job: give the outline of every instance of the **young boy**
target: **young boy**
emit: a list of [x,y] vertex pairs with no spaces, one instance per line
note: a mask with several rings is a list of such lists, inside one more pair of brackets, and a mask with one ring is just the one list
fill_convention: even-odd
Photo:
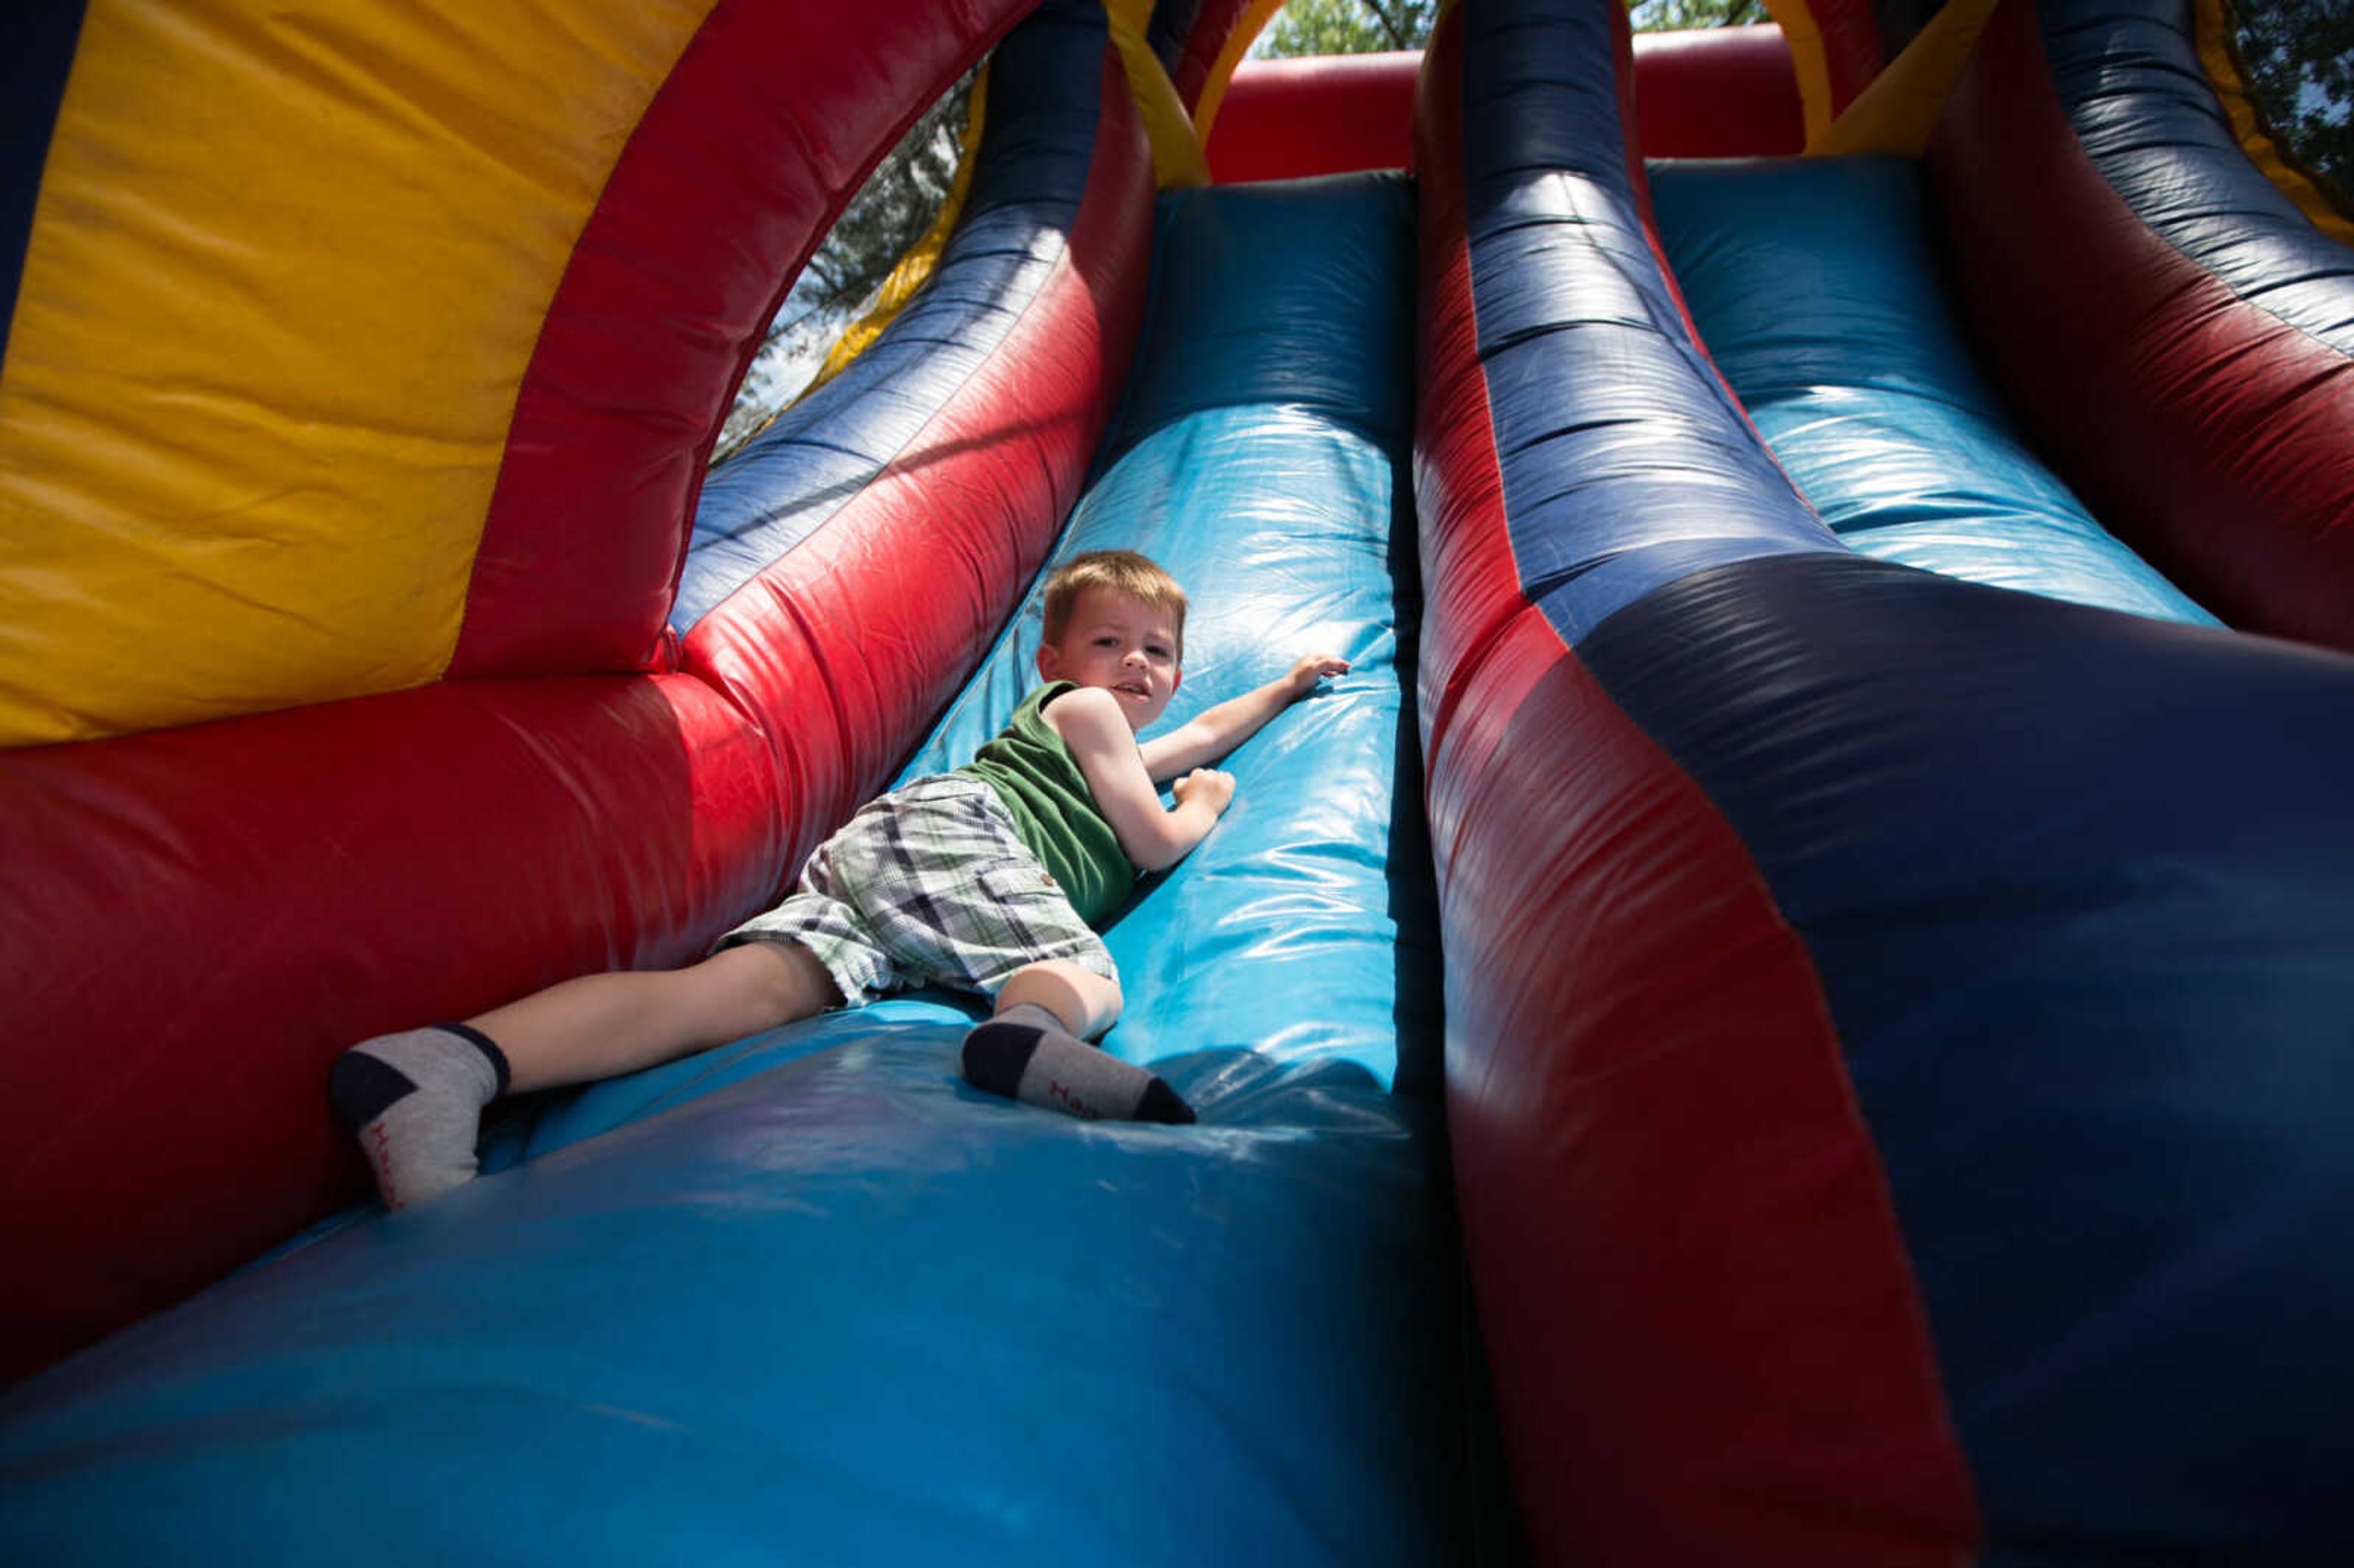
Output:
[[[683,970],[582,976],[465,1022],[376,1038],[346,1051],[330,1075],[334,1107],[366,1155],[387,1208],[417,1202],[472,1179],[480,1113],[496,1097],[631,1073],[824,1011],[918,985],[945,985],[993,997],[993,1016],[966,1036],[962,1071],[977,1087],[1078,1115],[1191,1123],[1193,1112],[1160,1077],[1086,1044],[1117,1022],[1123,1001],[1111,958],[1094,927],[1122,904],[1141,870],[1162,871],[1192,852],[1231,802],[1234,779],[1208,768],[1346,662],[1321,653],[1299,658],[1288,673],[1144,744],[1135,735],[1159,718],[1179,685],[1185,596],[1163,569],[1133,551],[1097,551],[1076,556],[1048,579],[1036,687],[965,768],[918,779],[871,803],[811,855],[791,896],[727,936],[712,956]],[[1163,809],[1156,786],[1172,780],[1175,806]]]

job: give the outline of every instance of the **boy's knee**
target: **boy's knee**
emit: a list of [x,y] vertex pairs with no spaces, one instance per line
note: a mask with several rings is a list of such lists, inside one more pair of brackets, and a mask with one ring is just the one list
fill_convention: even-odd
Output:
[[1062,1018],[1074,1033],[1089,1039],[1101,1034],[1118,1021],[1124,1004],[1119,981],[1067,959],[1048,959],[1029,964],[1010,978],[999,994],[1000,1008],[1017,1001],[1034,1001]]
[[1093,971],[1080,970],[1100,989],[1102,1018],[1101,1028],[1107,1030],[1119,1021],[1124,1008],[1124,996],[1119,981],[1115,979],[1094,974]]
[[841,993],[831,975],[812,953],[797,943],[763,940],[745,943],[716,955],[713,962],[726,961],[731,987],[741,1008],[762,1020],[762,1026],[773,1026],[811,1015],[841,1002]]

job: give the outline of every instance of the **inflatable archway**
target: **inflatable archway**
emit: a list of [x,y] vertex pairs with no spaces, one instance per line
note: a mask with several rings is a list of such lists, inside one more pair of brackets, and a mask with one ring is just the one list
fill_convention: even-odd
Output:
[[[1422,1563],[1489,1554],[1491,1420],[1519,1527],[1544,1562],[2031,1563],[2336,1552],[2345,1270],[2354,673],[2349,258],[2339,228],[2238,118],[2211,8],[2013,0],[1933,19],[1827,5],[1763,31],[1633,49],[1609,0],[1464,0],[1422,61],[1240,69],[1260,5],[592,8],[429,20],[354,5],[47,11],[16,59],[0,447],[6,1107],[0,1137],[13,1393],[0,1412],[0,1542],[28,1561],[239,1560],[263,1539],[338,1540],[355,1556]],[[778,889],[818,835],[897,773],[953,761],[1019,694],[1030,583],[1053,553],[1108,542],[1154,550],[1196,590],[1187,694],[1204,701],[1302,641],[1338,642],[1359,671],[1238,758],[1245,809],[1109,936],[1139,1004],[1108,1045],[1173,1075],[1206,1114],[1186,1133],[1083,1127],[981,1099],[953,1081],[954,1003],[918,996],[534,1105],[493,1129],[484,1180],[442,1206],[376,1216],[323,1107],[325,1065],[348,1042],[596,968],[678,962]],[[769,311],[847,196],[925,102],[986,53],[990,84],[968,196],[931,283],[853,366],[705,480],[702,464]],[[1648,173],[1644,153],[1751,156]]]

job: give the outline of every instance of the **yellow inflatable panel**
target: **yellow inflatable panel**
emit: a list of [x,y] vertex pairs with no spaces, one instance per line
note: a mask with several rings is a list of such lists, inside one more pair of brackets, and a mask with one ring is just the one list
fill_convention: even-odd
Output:
[[464,7],[334,0],[292,17],[261,0],[90,0],[47,164],[0,383],[0,747],[101,736],[417,684],[435,679],[449,659],[516,393],[547,305],[606,176],[655,92],[710,7],[710,0],[653,0],[595,13],[502,0]]
[[1151,149],[1157,185],[1161,189],[1199,187],[1211,183],[1203,140],[1168,75],[1146,39],[1151,0],[1111,0],[1107,8],[1110,37],[1119,54]]
[[1998,0],[1948,0],[1903,50],[1840,114],[1819,133],[1810,133],[1804,153],[1809,156],[1844,156],[1872,154],[1922,158],[1946,105],[1956,88]]
[[1806,0],[1766,0],[1767,13],[1782,31],[1789,49],[1801,103],[1804,133],[1809,144],[1825,135],[1834,120],[1834,107],[1826,48],[1819,26]]

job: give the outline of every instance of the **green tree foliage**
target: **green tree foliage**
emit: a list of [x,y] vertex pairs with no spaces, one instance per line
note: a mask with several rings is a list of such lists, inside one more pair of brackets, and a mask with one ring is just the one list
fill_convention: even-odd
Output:
[[1636,31],[1675,31],[1764,23],[1770,19],[1764,0],[1631,0],[1628,6],[1631,24]]
[[[1438,10],[1437,0],[1288,0],[1252,49],[1263,58],[1364,53],[1418,48],[1426,44]],[[1629,0],[1629,16],[1638,31],[1664,31],[1757,23],[1768,19],[1764,0]]]
[[1280,58],[1418,49],[1426,44],[1438,11],[1437,0],[1288,0],[1254,46],[1254,54]]
[[2354,190],[2354,0],[2236,0],[2238,43],[2251,91],[2270,128],[2292,157],[2336,188],[2331,193],[2340,209],[2354,213],[2347,198]]

